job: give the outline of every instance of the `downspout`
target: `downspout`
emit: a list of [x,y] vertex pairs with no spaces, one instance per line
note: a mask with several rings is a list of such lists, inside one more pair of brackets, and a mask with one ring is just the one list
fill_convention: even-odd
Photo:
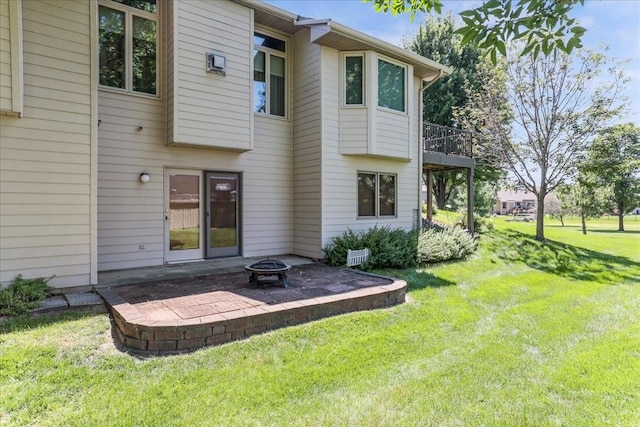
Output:
[[[419,170],[418,201],[418,229],[422,229],[422,215],[421,194],[421,190],[423,183],[423,138],[424,126],[423,111],[424,107],[423,92],[427,89],[443,76],[445,71],[439,70],[438,75],[428,82],[422,81],[422,85],[418,92],[419,106],[419,151],[418,155],[419,163]],[[432,209],[431,204],[431,200],[426,200],[428,212]],[[432,194],[427,187],[427,195]]]

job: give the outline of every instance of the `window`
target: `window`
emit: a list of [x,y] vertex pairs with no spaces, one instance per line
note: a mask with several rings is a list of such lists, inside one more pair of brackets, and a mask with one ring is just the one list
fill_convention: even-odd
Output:
[[405,82],[406,76],[405,67],[391,63],[378,58],[378,106],[402,112],[406,112],[405,105],[405,100],[406,86]]
[[286,92],[285,88],[286,84],[285,75],[286,77],[286,45],[285,41],[259,33],[254,33],[254,81],[253,85],[254,97],[254,112],[283,117],[286,115],[286,106],[285,102]]
[[105,0],[100,3],[99,10],[99,41],[100,49],[99,72],[99,81],[100,85],[134,92],[157,95],[157,11],[156,0]]
[[345,105],[364,105],[364,55],[360,54],[361,55],[349,55],[345,56]]
[[396,216],[396,175],[392,174],[365,172],[358,172],[358,217],[381,217]]

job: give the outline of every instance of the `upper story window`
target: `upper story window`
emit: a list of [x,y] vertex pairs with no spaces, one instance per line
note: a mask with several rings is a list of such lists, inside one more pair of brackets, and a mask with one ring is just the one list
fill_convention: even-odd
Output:
[[396,175],[394,174],[367,172],[358,172],[358,217],[385,217],[396,216]]
[[364,85],[365,81],[364,76],[364,54],[350,55],[344,55],[345,85],[344,101],[345,105],[356,105],[360,106],[364,105]]
[[99,41],[100,49],[99,72],[99,81],[100,85],[124,90],[130,92],[134,92],[157,95],[157,24],[158,20],[156,0],[101,0],[99,7]]
[[378,59],[378,106],[402,112],[406,112],[406,67],[389,62],[382,59]]
[[254,35],[254,80],[253,84],[254,98],[254,112],[283,117],[286,116],[286,42],[282,40],[257,32]]

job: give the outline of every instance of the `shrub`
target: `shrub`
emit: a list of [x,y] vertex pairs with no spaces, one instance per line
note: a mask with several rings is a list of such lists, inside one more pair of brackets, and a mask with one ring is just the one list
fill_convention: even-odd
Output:
[[[422,202],[421,209],[423,215],[426,215],[428,206],[426,202]],[[434,215],[434,217],[437,213],[437,206],[433,205],[432,206],[432,215]]]
[[438,262],[455,259],[459,259],[467,256],[475,251],[477,247],[477,242],[474,237],[465,231],[458,228],[431,228],[423,231],[419,236],[417,248],[417,260],[418,264],[423,264],[431,262]]
[[376,268],[406,268],[415,266],[418,231],[406,231],[402,229],[391,229],[387,226],[383,227],[376,226],[366,231],[355,232],[349,229],[340,236],[332,238],[332,243],[324,249],[327,264],[338,266],[346,266],[347,253],[349,249],[354,250],[366,248],[370,248],[370,256],[366,263],[360,266],[364,270]]
[[420,264],[464,258],[475,251],[477,247],[477,242],[472,235],[461,229],[447,227],[434,223],[427,223],[427,227],[420,232],[397,229],[391,230],[388,226],[382,227],[375,226],[367,231],[354,232],[350,228],[340,236],[332,238],[332,243],[324,249],[326,260],[328,264],[336,266],[345,266],[348,250],[355,250],[369,248],[371,253],[368,261],[359,267],[364,270],[378,268],[408,268]]
[[424,231],[427,229],[433,229],[442,230],[448,227],[448,226],[443,223],[438,222],[434,220],[432,221],[426,220],[428,219],[423,219],[422,224],[422,231]]
[[10,285],[6,289],[0,290],[0,315],[19,315],[26,314],[31,310],[37,307],[41,301],[45,299],[48,294],[49,288],[47,284],[50,279],[39,278],[33,279],[25,279],[19,274]]
[[[489,218],[482,216],[478,214],[474,214],[474,232],[480,234],[486,233],[492,231],[494,227],[493,221]],[[455,222],[464,228],[467,228],[467,215],[465,211],[459,219]]]

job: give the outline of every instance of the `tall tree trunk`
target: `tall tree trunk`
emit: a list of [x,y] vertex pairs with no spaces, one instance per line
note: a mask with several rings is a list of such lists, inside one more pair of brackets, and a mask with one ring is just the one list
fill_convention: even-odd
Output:
[[581,217],[582,231],[585,236],[587,234],[586,221],[586,215],[584,211],[581,212]]
[[624,232],[624,221],[623,223],[625,207],[624,204],[620,203],[619,205],[618,203],[618,231]]
[[546,189],[544,185],[542,185],[539,192],[537,196],[537,204],[536,227],[536,235],[535,239],[539,241],[545,241],[544,232],[544,201],[546,194]]
[[436,203],[439,210],[444,210],[447,200],[447,194],[446,190],[447,184],[447,179],[441,175],[436,177],[434,184],[434,191],[436,198]]

